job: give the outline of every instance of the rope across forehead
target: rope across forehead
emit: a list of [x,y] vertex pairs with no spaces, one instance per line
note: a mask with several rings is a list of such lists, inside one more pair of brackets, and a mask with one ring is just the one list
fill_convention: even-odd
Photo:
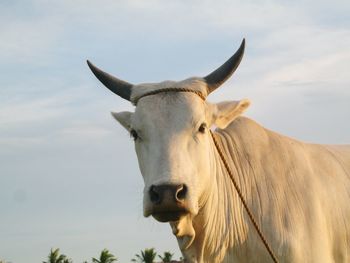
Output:
[[147,96],[154,95],[159,93],[168,92],[190,92],[195,94],[201,98],[204,102],[206,99],[206,98],[203,94],[203,93],[197,90],[187,89],[189,88],[183,88],[175,87],[173,88],[167,88],[155,90],[150,91],[145,93],[140,96],[136,97],[133,101],[134,105],[137,105],[138,101],[142,98],[146,97]]

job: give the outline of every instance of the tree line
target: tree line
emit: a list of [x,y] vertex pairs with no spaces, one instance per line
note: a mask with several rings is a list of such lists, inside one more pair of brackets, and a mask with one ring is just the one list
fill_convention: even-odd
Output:
[[[141,250],[139,254],[135,254],[134,258],[131,259],[131,262],[142,263],[182,263],[182,257],[179,262],[173,259],[174,254],[168,251],[162,253],[162,255],[158,255],[154,248],[145,248],[147,249]],[[42,263],[73,263],[73,260],[68,257],[64,254],[61,254],[59,248],[51,249],[49,254],[47,257],[47,261],[43,261]],[[98,258],[92,257],[91,263],[111,263],[118,262],[118,258],[114,255],[107,249],[103,249],[100,254]],[[11,262],[0,260],[0,263],[11,263]],[[87,260],[82,263],[89,263]],[[159,259],[161,261],[156,261]]]

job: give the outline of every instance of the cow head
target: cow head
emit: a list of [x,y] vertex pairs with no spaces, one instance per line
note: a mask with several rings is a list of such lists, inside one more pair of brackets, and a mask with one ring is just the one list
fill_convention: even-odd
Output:
[[208,129],[214,125],[220,128],[224,128],[250,105],[248,100],[225,102],[217,104],[212,104],[205,101],[194,92],[163,92],[144,97],[142,96],[150,91],[171,88],[184,88],[190,91],[200,92],[205,97],[217,88],[230,77],[238,66],[243,56],[245,42],[244,40],[236,53],[219,68],[203,78],[190,78],[179,82],[169,81],[158,83],[134,85],[116,78],[102,71],[88,61],[88,65],[97,78],[108,88],[119,96],[132,102],[136,107],[135,112],[126,112],[112,113],[114,118],[129,131],[134,141],[140,169],[145,183],[144,192],[144,216],[152,216],[160,222],[174,222],[186,215],[195,216],[208,197],[208,186],[211,182],[211,169],[213,162],[212,142]]

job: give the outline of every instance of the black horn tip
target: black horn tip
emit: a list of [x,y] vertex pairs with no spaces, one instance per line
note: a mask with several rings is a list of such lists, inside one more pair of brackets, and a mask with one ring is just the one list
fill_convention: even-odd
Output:
[[86,61],[90,69],[92,69],[94,66],[88,59]]
[[90,67],[90,69],[98,79],[100,78],[96,75],[99,71],[100,72],[102,71],[99,69],[92,63],[88,60],[85,61],[87,62],[89,69]]
[[88,60],[85,61],[87,62],[89,69],[90,67],[90,69],[99,80],[99,77],[95,74],[99,74],[98,73],[103,71],[98,68],[92,63]]
[[244,52],[245,46],[246,41],[245,38],[243,38],[240,46],[238,50],[242,50],[242,52]]

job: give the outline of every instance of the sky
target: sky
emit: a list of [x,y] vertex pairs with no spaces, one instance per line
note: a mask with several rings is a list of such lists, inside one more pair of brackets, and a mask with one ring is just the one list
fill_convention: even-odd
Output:
[[160,253],[169,250],[180,256],[179,249],[168,225],[142,216],[142,199],[143,183],[130,137],[124,129],[111,118],[110,111],[134,110],[132,106],[103,87],[87,68],[86,58],[107,71],[132,83],[156,82],[168,79],[179,80],[192,76],[204,76],[220,65],[235,52],[242,40],[246,37],[246,52],[240,67],[231,79],[207,99],[212,102],[249,98],[252,104],[245,115],[272,130],[306,142],[332,144],[350,144],[350,15],[350,2],[346,0],[327,1],[323,0],[286,1],[268,0],[189,0],[164,1],[158,0],[92,0],[88,1],[0,0],[0,247],[0,259],[17,263],[36,263],[45,260],[51,248],[58,248],[76,262],[82,262],[98,255],[106,247],[119,258],[119,262],[127,262],[142,249],[153,247]]

